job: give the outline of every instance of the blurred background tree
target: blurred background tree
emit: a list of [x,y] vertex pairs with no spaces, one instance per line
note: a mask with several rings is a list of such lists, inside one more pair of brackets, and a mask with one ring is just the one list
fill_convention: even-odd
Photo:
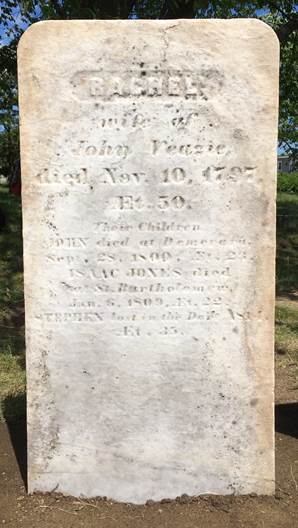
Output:
[[41,20],[56,19],[101,19],[134,18],[164,19],[179,18],[219,18],[252,17],[264,20],[276,31],[281,45],[279,146],[297,162],[298,156],[297,123],[298,105],[297,91],[298,77],[298,10],[296,2],[289,0],[263,1],[207,0],[54,0],[50,1],[42,0],[17,1],[13,0],[0,0],[1,23],[0,76],[0,174],[9,176],[15,163],[19,156],[18,131],[17,81],[16,51],[18,40],[28,25]]

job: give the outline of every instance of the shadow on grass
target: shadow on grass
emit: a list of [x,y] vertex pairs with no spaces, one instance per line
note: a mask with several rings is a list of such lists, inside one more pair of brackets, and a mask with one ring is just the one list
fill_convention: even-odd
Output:
[[[26,408],[26,397],[23,393],[22,395],[12,396],[7,397],[2,403],[2,410],[9,432],[11,441],[19,468],[22,479],[27,491],[27,431]],[[16,416],[21,417],[16,420]]]
[[297,402],[293,403],[280,404],[275,406],[275,430],[280,433],[297,438],[298,438],[298,403]]

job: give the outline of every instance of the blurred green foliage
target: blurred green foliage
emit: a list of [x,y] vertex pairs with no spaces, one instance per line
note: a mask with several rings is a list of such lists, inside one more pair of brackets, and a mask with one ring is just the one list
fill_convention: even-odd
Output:
[[277,190],[278,192],[291,193],[297,193],[298,195],[298,172],[293,172],[291,173],[279,173],[277,179]]

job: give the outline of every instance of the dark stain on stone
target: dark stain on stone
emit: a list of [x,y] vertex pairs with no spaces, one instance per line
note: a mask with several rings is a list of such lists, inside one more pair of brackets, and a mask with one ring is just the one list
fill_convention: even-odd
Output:
[[246,136],[242,129],[238,128],[236,129],[234,129],[233,134],[233,138],[240,140],[242,140],[246,139]]

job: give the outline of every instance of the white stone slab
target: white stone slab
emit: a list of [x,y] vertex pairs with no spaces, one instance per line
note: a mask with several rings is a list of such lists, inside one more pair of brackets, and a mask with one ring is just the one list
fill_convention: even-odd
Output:
[[131,21],[54,21],[35,24],[22,37],[19,52],[19,71],[24,224],[24,245],[28,389],[29,491],[55,491],[80,496],[107,496],[117,500],[137,503],[188,494],[272,493],[274,489],[273,402],[273,339],[278,60],[278,41],[270,28],[257,20],[203,20]]

